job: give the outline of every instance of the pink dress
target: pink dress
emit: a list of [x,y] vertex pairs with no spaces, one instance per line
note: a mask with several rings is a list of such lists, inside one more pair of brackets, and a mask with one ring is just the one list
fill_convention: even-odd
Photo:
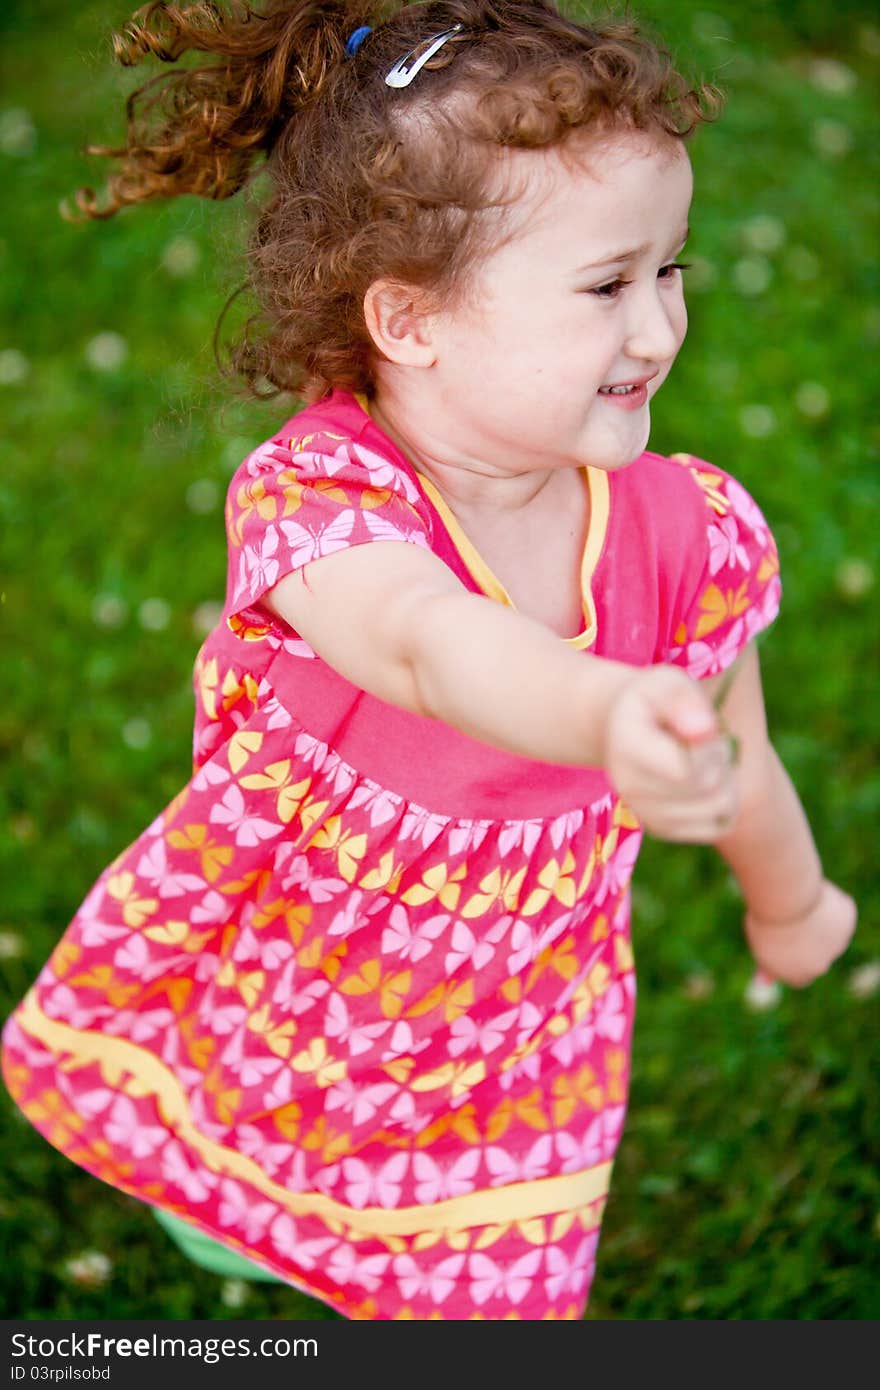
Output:
[[[580,1318],[586,1304],[611,1169],[624,1118],[634,995],[628,888],[642,834],[603,770],[543,764],[500,751],[370,696],[333,671],[290,629],[267,617],[257,601],[285,573],[345,546],[392,540],[431,548],[470,590],[510,602],[440,499],[350,395],[339,392],[301,413],[244,461],[228,491],[229,577],[225,614],[196,659],[195,775],[177,798],[103,874],[5,1030],[4,1077],[28,1119],[69,1158],[116,1187],[173,1213],[352,1319]],[[777,612],[779,595],[775,546],[757,506],[732,478],[697,459],[646,454],[618,474],[587,469],[592,515],[582,566],[584,626],[571,645],[634,664],[674,663],[698,678],[720,672]]]

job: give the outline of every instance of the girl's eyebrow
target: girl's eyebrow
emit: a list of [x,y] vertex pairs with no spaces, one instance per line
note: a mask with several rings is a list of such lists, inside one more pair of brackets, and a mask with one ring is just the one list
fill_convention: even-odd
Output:
[[[578,274],[588,270],[598,269],[607,265],[636,259],[646,254],[652,248],[648,243],[636,247],[617,251],[604,258],[588,264],[578,267],[574,273]],[[690,237],[690,227],[686,226],[677,241],[677,246],[683,246]]]

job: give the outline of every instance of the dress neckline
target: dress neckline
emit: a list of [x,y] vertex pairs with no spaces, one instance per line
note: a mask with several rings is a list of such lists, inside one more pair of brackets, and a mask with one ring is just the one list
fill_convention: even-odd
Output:
[[[578,635],[558,639],[577,649],[586,649],[594,644],[597,636],[597,616],[592,587],[593,577],[605,542],[610,514],[610,490],[607,472],[585,464],[582,470],[588,488],[590,507],[588,527],[581,559],[580,579],[583,625]],[[425,496],[439,516],[461,560],[483,594],[517,611],[516,606],[507,591],[466,533],[451,508],[434,483],[419,471],[411,461],[407,460]],[[355,400],[374,426],[378,428],[370,413],[368,399],[361,393],[355,393]]]

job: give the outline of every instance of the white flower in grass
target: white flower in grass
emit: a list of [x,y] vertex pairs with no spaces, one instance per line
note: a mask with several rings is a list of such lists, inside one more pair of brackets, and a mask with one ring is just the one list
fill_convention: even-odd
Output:
[[744,1002],[750,1010],[758,1012],[767,1011],[776,1007],[780,1000],[782,992],[779,983],[769,978],[760,971],[756,971],[749,982],[744,993]]
[[88,342],[85,349],[86,360],[93,369],[102,372],[112,372],[118,370],[128,355],[128,343],[119,333],[107,331],[97,335]]
[[16,157],[26,157],[33,153],[36,146],[36,131],[29,113],[24,108],[12,108],[0,113],[0,149],[5,154]]
[[92,618],[100,626],[108,628],[119,628],[126,619],[128,608],[124,600],[114,594],[104,593],[96,596],[92,604]]
[[207,514],[216,509],[220,499],[220,490],[216,481],[209,478],[196,479],[186,490],[186,502],[189,509],[196,514]]
[[16,385],[25,379],[30,371],[30,362],[18,349],[11,348],[0,351],[0,385]]
[[247,1301],[250,1295],[250,1289],[248,1283],[241,1279],[226,1279],[222,1285],[220,1295],[221,1301],[225,1306],[235,1310],[240,1309]]
[[757,253],[770,254],[780,249],[786,240],[786,229],[784,223],[778,218],[764,214],[758,214],[744,223],[742,229],[742,238],[748,248]]
[[865,597],[873,588],[875,581],[875,573],[869,562],[857,557],[847,557],[840,562],[835,573],[835,584],[838,591],[845,598],[855,600]]
[[762,295],[768,288],[773,278],[773,269],[766,257],[755,255],[742,258],[733,266],[733,281],[739,293],[747,297],[756,297]]
[[137,750],[141,750],[147,747],[152,739],[152,730],[148,721],[142,718],[136,717],[129,720],[123,725],[121,733],[123,740],[128,747]]
[[774,432],[777,426],[775,412],[769,407],[762,404],[748,404],[742,408],[739,414],[740,425],[743,432],[748,436],[754,438],[765,438]]
[[8,960],[17,958],[23,954],[24,946],[24,939],[17,933],[10,930],[0,930],[0,960]]
[[689,975],[684,982],[684,992],[688,998],[697,1001],[710,997],[714,991],[715,983],[711,974],[704,971],[696,971]]
[[223,604],[215,601],[207,601],[198,605],[192,613],[192,623],[193,629],[197,635],[206,636],[218,623],[223,611]]
[[847,153],[852,145],[852,133],[846,125],[836,120],[824,119],[814,122],[812,130],[813,142],[818,152],[823,156],[830,159],[838,158]]
[[810,64],[809,73],[811,83],[820,90],[833,95],[849,95],[857,86],[857,75],[852,69],[835,59],[822,57],[816,59]]
[[10,829],[12,834],[19,842],[26,843],[33,839],[36,832],[36,824],[31,816],[22,813],[10,818]]
[[799,412],[809,419],[818,419],[827,414],[830,407],[830,396],[828,390],[820,383],[809,381],[803,383],[797,388],[794,398],[795,404]]
[[108,1256],[98,1251],[89,1250],[72,1257],[66,1261],[63,1267],[65,1276],[74,1283],[84,1288],[98,1288],[104,1285],[112,1273],[113,1265]]
[[167,627],[171,617],[171,607],[165,600],[159,597],[151,597],[141,603],[138,610],[138,618],[141,625],[144,629],[152,631],[161,631]]
[[848,981],[848,991],[857,998],[864,999],[872,997],[880,991],[880,960],[874,960],[858,967],[851,972]]
[[175,278],[184,278],[193,273],[201,260],[201,252],[197,242],[186,236],[178,236],[170,241],[163,252],[161,264],[166,271]]
[[235,471],[254,449],[254,439],[242,436],[232,436],[222,448],[222,458],[224,465]]

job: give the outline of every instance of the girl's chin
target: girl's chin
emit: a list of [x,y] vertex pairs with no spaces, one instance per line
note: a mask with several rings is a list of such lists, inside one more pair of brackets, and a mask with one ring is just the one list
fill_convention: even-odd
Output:
[[588,450],[589,456],[585,461],[591,466],[610,472],[626,468],[638,458],[647,447],[650,434],[650,419],[647,404],[643,411],[639,413],[639,428],[615,433],[615,437],[601,441],[597,446]]

